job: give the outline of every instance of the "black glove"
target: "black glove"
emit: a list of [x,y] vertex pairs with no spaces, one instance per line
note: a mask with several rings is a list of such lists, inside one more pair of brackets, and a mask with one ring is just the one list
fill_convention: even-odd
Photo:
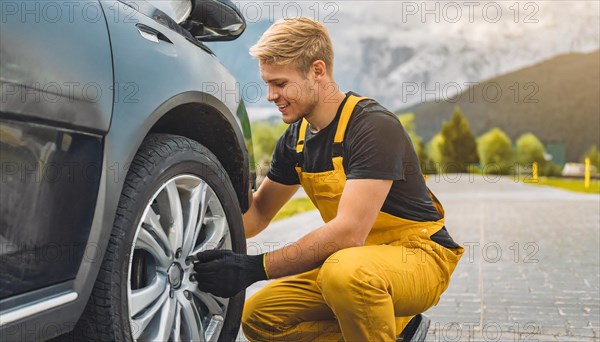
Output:
[[264,254],[258,255],[253,255],[237,254],[230,250],[208,250],[197,254],[194,266],[198,288],[202,291],[211,293],[219,297],[227,298],[232,297],[249,286],[258,281],[268,279],[263,263]]

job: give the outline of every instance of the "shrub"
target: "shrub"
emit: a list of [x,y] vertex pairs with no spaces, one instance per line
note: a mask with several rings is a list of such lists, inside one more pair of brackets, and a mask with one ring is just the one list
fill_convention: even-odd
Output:
[[259,121],[251,124],[253,142],[254,158],[257,163],[261,163],[270,162],[277,141],[280,135],[284,132],[287,127],[287,124],[280,124],[276,125],[265,121]]
[[435,173],[436,169],[434,164],[430,158],[420,136],[416,132],[415,119],[413,113],[398,115],[402,125],[407,132],[411,140],[419,160],[420,167],[423,174],[428,174]]
[[427,148],[428,154],[430,159],[437,169],[436,172],[441,172],[442,156],[442,146],[444,142],[443,136],[438,132],[429,142]]
[[493,128],[480,137],[477,142],[477,147],[479,158],[485,173],[501,174],[505,174],[509,173],[513,159],[512,143],[509,137],[499,128]]
[[517,161],[520,165],[525,166],[531,166],[533,162],[537,162],[540,167],[545,165],[547,163],[544,158],[545,150],[544,146],[540,140],[532,133],[527,133],[522,135],[517,139],[516,144],[516,153]]
[[600,152],[597,148],[595,144],[594,144],[587,150],[581,158],[581,160],[582,164],[585,160],[585,158],[590,158],[590,165],[596,166],[596,169],[600,171]]
[[538,168],[538,172],[539,176],[552,177],[560,177],[561,175],[562,167],[554,163],[550,162],[543,162],[545,163],[539,165]]

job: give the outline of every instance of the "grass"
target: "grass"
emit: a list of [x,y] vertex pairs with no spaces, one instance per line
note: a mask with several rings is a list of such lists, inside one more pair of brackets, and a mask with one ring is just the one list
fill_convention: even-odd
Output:
[[580,179],[556,178],[540,177],[537,183],[529,182],[526,184],[542,185],[551,186],[572,191],[577,192],[595,194],[600,194],[600,180],[591,180],[589,188],[585,190],[584,184],[584,180]]
[[310,200],[311,199],[304,197],[306,198],[299,198],[293,199],[284,205],[274,218],[273,222],[299,214],[308,211],[316,209]]

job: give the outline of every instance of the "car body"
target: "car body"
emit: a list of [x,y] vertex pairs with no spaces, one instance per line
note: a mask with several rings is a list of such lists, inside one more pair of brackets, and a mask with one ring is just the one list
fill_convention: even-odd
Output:
[[152,134],[168,134],[198,142],[216,156],[233,188],[239,208],[238,216],[249,207],[254,178],[250,127],[246,111],[234,78],[203,43],[184,28],[183,20],[200,1],[173,12],[182,16],[174,19],[148,1],[88,0],[77,2],[23,1],[2,1],[0,52],[0,150],[2,186],[0,198],[0,334],[2,341],[23,340],[44,340],[73,331],[86,307],[103,262],[130,167],[145,140]]
[[[586,168],[584,163],[566,163],[561,172],[562,177],[568,177],[581,178],[585,177],[585,168]],[[590,175],[598,179],[598,171],[594,165],[590,165]]]

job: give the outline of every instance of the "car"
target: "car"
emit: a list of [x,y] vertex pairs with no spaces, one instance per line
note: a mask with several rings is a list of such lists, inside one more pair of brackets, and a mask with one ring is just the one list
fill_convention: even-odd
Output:
[[233,40],[243,33],[247,24],[240,12],[229,0],[105,0],[59,1],[15,0],[1,2],[0,77],[0,162],[1,166],[0,217],[0,340],[5,341],[36,341],[52,339],[120,341],[169,340],[234,341],[239,331],[244,292],[226,300],[198,290],[192,267],[194,254],[207,249],[230,249],[238,253],[246,253],[242,215],[250,206],[255,177],[250,127],[246,109],[234,78],[204,42]]
[[[564,177],[582,178],[585,177],[585,163],[576,163],[570,162],[572,163],[566,163],[561,171],[561,175]],[[590,165],[590,174],[592,178],[598,178],[598,170],[594,165]]]

